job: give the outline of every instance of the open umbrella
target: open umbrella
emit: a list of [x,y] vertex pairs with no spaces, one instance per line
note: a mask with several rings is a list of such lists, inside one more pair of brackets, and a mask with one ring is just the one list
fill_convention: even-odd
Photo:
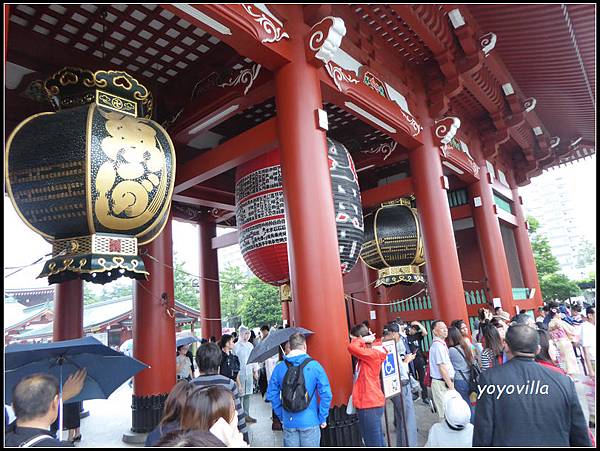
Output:
[[5,347],[5,403],[11,403],[13,389],[24,377],[38,373],[53,374],[60,382],[60,407],[59,429],[62,435],[62,387],[65,380],[79,369],[85,368],[87,372],[86,378],[81,392],[68,402],[74,402],[92,399],[106,399],[124,382],[148,366],[141,362],[112,349],[93,337],[39,344],[15,344]]
[[289,340],[290,336],[296,333],[300,333],[306,336],[315,333],[307,329],[299,327],[289,327],[291,328],[280,329],[272,331],[269,334],[266,338],[255,346],[248,359],[248,364],[257,362],[261,362],[277,354],[280,345]]
[[196,342],[201,342],[199,341],[201,340],[194,336],[183,336],[185,337],[181,337],[176,340],[176,347],[187,345]]

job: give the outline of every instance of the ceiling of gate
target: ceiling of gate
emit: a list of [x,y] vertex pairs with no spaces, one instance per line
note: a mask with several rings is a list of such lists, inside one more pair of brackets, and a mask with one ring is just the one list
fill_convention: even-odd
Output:
[[481,29],[493,32],[498,36],[494,51],[499,54],[504,64],[522,91],[524,98],[533,97],[537,100],[536,113],[552,135],[561,137],[562,142],[582,137],[584,143],[595,145],[595,68],[596,6],[591,4],[551,4],[517,5],[469,4],[468,9],[473,15]]

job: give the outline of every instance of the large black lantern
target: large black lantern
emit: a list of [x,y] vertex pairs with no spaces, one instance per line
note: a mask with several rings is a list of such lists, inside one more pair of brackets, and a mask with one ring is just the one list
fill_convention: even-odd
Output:
[[161,231],[167,222],[175,175],[175,156],[173,144],[165,130],[150,118],[152,110],[152,98],[150,92],[127,73],[118,71],[90,71],[66,67],[45,81],[45,89],[57,112],[42,113],[30,117],[17,126],[7,141],[7,190],[15,209],[28,226],[53,244],[53,256],[46,263],[39,277],[48,277],[50,284],[76,278],[98,283],[105,283],[122,276],[140,279],[148,276],[138,252],[138,244],[150,243]]
[[361,257],[370,268],[378,270],[378,280],[376,286],[383,284],[387,286],[399,283],[409,284],[425,281],[418,267],[425,263],[423,249],[423,244],[417,210],[411,207],[411,199],[400,199],[383,205],[373,213],[365,217],[365,241],[362,248]]

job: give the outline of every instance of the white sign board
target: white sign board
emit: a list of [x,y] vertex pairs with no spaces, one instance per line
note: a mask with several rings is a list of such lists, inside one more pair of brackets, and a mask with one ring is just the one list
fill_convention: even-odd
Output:
[[381,374],[382,380],[382,384],[384,395],[387,398],[397,395],[401,393],[401,384],[400,373],[397,349],[396,348],[396,342],[393,340],[382,341],[382,346],[386,349],[387,353],[386,359],[382,364]]
[[370,313],[370,318],[371,320],[375,320],[376,318],[376,312],[375,310],[371,310]]
[[501,307],[502,307],[501,300],[501,298],[493,298],[493,304],[494,308]]

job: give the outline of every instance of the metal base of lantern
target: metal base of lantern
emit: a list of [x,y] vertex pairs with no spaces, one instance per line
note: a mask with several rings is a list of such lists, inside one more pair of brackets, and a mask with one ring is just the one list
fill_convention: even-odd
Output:
[[168,393],[150,396],[138,396],[132,395],[132,424],[131,431],[135,433],[146,433],[150,432],[158,425],[163,414],[164,406]]
[[375,288],[381,285],[388,286],[394,285],[399,283],[410,284],[418,282],[424,282],[424,276],[421,274],[418,266],[411,265],[407,266],[389,267],[378,271],[378,279]]
[[321,431],[321,436],[320,447],[362,447],[362,441],[358,425],[358,416],[355,414],[349,416],[346,412],[347,405],[341,405],[330,409],[326,428]]

